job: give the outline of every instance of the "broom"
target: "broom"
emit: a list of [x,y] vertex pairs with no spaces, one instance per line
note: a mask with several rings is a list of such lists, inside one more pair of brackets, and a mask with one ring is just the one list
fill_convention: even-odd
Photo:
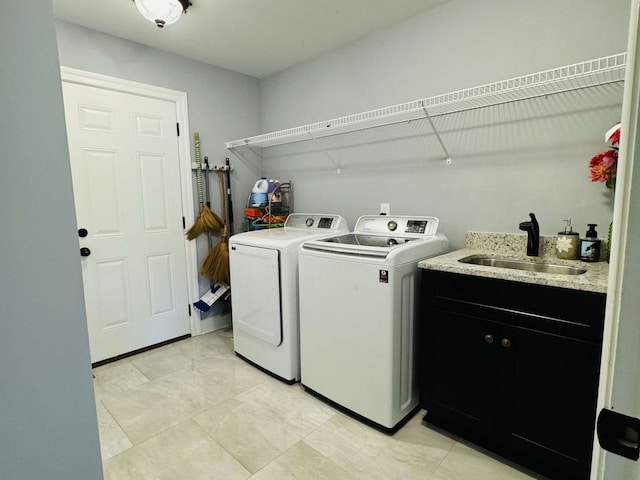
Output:
[[[214,283],[229,285],[230,281],[229,256],[228,245],[228,237],[227,226],[225,223],[221,237],[217,243],[211,248],[202,264],[200,268],[200,274]],[[221,183],[222,205],[222,218],[226,218],[226,202],[224,193],[225,189],[223,172],[218,171],[218,175]]]
[[186,235],[188,240],[193,240],[205,231],[219,231],[222,227],[222,222],[215,216],[208,206],[204,204],[202,178],[202,165],[200,149],[200,143],[199,132],[194,132],[195,154],[197,167],[196,176],[198,199],[200,207],[199,213],[192,227],[187,231]]

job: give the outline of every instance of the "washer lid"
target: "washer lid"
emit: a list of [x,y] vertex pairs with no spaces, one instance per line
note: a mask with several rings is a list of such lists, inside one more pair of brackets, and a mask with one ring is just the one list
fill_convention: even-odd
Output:
[[349,233],[344,235],[330,237],[311,240],[307,241],[303,244],[303,248],[307,249],[346,254],[351,255],[383,258],[388,256],[391,251],[398,248],[402,248],[412,241],[416,240],[415,238],[395,237]]
[[388,248],[405,244],[416,239],[411,237],[398,237],[378,235],[369,235],[354,233],[351,233],[327,238],[318,241],[330,243],[334,243],[352,245],[358,245],[362,246]]
[[400,251],[411,250],[413,253],[402,254],[402,258],[414,253],[419,256],[424,249],[435,249],[432,245],[428,247],[424,244],[440,244],[442,238],[446,238],[439,231],[439,220],[434,217],[404,216],[390,216],[371,215],[360,217],[356,225],[356,229],[351,233],[331,236],[307,241],[301,247],[306,250],[314,250],[324,252],[363,257],[385,258],[399,255]]

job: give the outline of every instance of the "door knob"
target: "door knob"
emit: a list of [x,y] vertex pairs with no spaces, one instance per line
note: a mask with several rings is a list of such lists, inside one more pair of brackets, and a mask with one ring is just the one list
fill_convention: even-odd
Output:
[[83,228],[79,228],[81,229],[78,229],[78,236],[82,238],[86,237],[88,234],[88,233],[87,229]]
[[506,338],[503,338],[501,342],[502,346],[506,348],[510,348],[512,343],[511,343],[510,339]]
[[493,335],[489,334],[486,334],[484,337],[485,342],[490,344],[493,343],[494,339]]
[[640,419],[632,417],[607,409],[602,409],[597,420],[597,434],[601,447],[606,450],[626,458],[637,461],[640,457]]
[[86,257],[90,255],[91,253],[90,249],[86,247],[82,247],[80,250],[80,254],[82,257]]

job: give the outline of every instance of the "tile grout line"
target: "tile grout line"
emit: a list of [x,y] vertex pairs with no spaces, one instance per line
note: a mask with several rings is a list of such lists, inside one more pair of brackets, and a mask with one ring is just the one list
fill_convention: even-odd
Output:
[[196,421],[191,417],[187,420],[189,420],[193,423],[209,438],[225,452],[232,458],[244,469],[249,473],[251,479],[254,474],[238,459],[212,436]]
[[[103,406],[107,412],[114,421],[118,427],[129,441],[131,443],[131,447],[129,447],[123,450],[116,455],[109,458],[112,458],[136,446],[136,445],[133,441],[128,435],[123,427],[112,412],[109,409],[105,403],[101,400],[98,401],[103,404]],[[98,426],[99,428],[99,423]]]

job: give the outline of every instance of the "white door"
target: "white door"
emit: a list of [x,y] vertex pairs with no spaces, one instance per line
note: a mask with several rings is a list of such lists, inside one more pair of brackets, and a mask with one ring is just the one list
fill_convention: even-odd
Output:
[[[598,411],[605,408],[630,417],[640,418],[640,294],[640,185],[640,74],[640,53],[638,31],[640,1],[633,0],[629,33],[628,61],[622,117],[623,131],[620,146],[621,158],[625,158],[618,168],[614,217],[613,245],[610,270],[605,332],[598,404]],[[603,451],[596,440],[594,450],[594,462],[591,479],[622,480],[640,480],[640,462]],[[637,432],[628,430],[619,439],[619,444],[631,446],[638,443]]]
[[85,298],[92,363],[104,360],[186,334],[190,331],[177,133],[176,108],[173,102],[72,83],[62,82],[78,229],[86,229],[87,235],[79,238],[79,246],[91,255],[81,257]]
[[279,251],[274,249],[268,249],[239,244],[235,244],[231,247],[230,258],[231,278],[233,287],[232,304],[234,328],[266,343],[278,347],[282,342],[282,318],[281,309]]

